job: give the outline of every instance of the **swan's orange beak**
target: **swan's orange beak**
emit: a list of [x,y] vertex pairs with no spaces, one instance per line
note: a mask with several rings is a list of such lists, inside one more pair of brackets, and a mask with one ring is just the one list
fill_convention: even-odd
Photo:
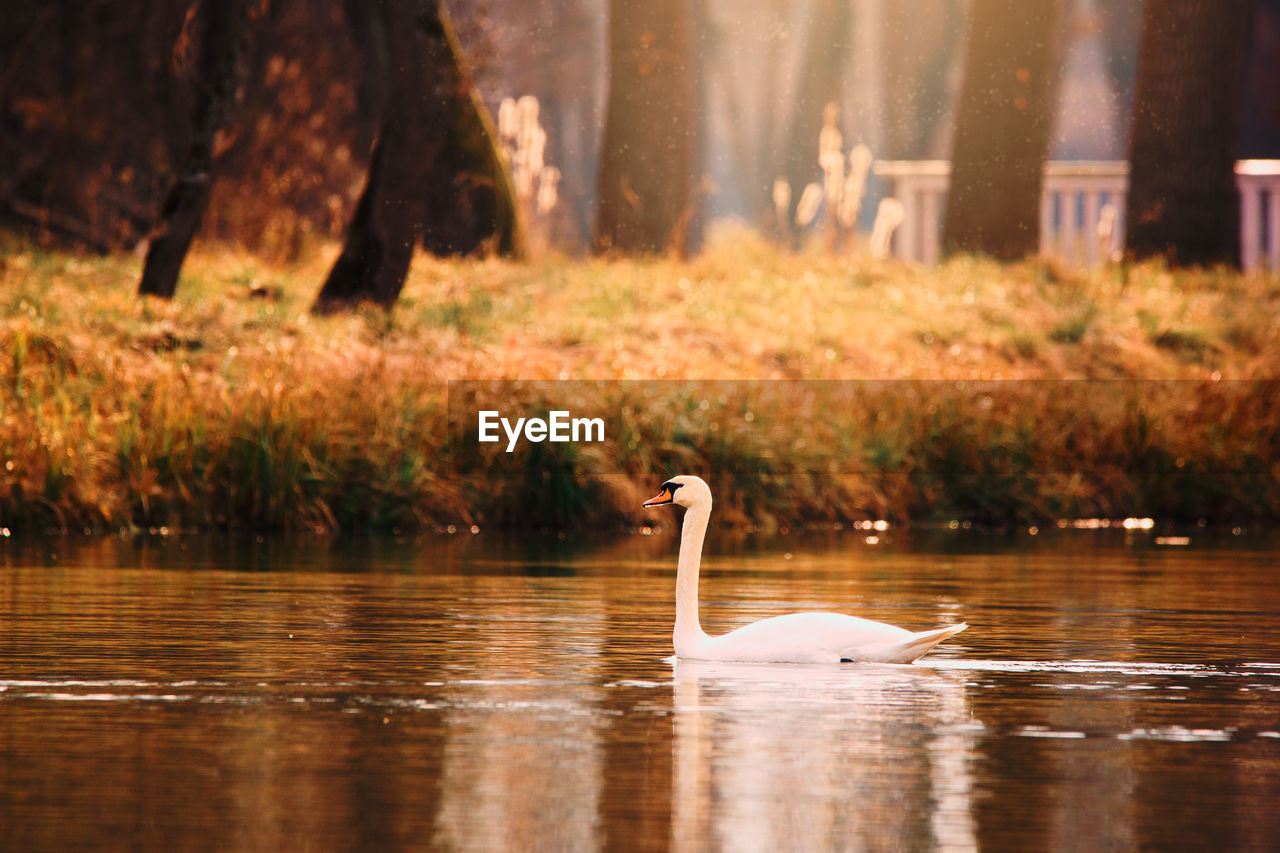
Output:
[[664,488],[660,494],[644,502],[642,507],[653,507],[666,505],[673,502],[673,490],[669,488]]

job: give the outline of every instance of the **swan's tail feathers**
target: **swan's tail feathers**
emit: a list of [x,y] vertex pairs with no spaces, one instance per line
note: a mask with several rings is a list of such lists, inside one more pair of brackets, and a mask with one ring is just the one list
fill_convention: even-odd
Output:
[[938,644],[966,629],[967,622],[915,634],[903,651],[907,656],[903,663],[911,663],[928,652]]
[[968,628],[966,622],[912,634],[907,638],[893,643],[862,650],[862,654],[852,658],[876,662],[909,664],[926,654],[938,644]]

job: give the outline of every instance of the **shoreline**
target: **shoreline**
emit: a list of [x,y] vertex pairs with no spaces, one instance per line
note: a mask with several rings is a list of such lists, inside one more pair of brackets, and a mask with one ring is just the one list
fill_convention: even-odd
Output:
[[[637,505],[667,475],[689,471],[712,479],[721,524],[746,529],[887,519],[896,524],[959,520],[994,526],[1054,523],[1057,518],[1136,516],[1181,523],[1273,523],[1280,518],[1280,381],[1280,287],[1273,278],[1208,271],[1171,272],[1155,264],[1072,272],[1041,261],[1010,265],[962,257],[935,269],[807,252],[787,254],[748,234],[730,231],[694,260],[416,260],[397,310],[320,318],[305,311],[335,246],[320,246],[298,263],[276,268],[225,245],[197,246],[174,302],[136,298],[137,257],[48,252],[13,237],[0,238],[0,405],[0,527],[25,530],[66,529],[429,530],[449,524],[517,529],[600,527],[644,522]],[[534,417],[560,409],[606,419],[602,442],[479,445],[451,427],[449,380],[464,384],[486,408]]]

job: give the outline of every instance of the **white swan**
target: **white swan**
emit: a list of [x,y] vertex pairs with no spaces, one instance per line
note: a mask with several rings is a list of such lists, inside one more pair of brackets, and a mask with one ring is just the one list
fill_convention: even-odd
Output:
[[698,583],[701,554],[712,505],[711,489],[697,476],[681,475],[664,482],[660,494],[642,504],[646,507],[678,504],[686,508],[681,536],[676,587],[676,617],[673,640],[677,658],[721,662],[828,663],[851,662],[911,663],[941,642],[968,627],[963,623],[928,631],[914,633],[892,625],[837,613],[815,612],[784,615],[761,620],[714,638],[701,629],[698,614]]

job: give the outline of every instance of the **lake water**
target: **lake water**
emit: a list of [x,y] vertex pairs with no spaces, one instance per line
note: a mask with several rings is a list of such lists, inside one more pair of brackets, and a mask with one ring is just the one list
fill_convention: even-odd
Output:
[[515,543],[467,533],[406,541],[153,539],[0,541],[0,846],[15,850],[795,850],[1280,850],[1280,540],[1197,531],[1157,546],[1154,532],[1054,530],[1035,537],[887,533],[874,545],[852,534],[712,541],[703,569],[703,624],[711,632],[792,609],[836,609],[919,629],[965,619],[972,627],[914,666],[783,666],[707,664],[669,661],[676,542],[670,532],[572,548],[551,537]]

